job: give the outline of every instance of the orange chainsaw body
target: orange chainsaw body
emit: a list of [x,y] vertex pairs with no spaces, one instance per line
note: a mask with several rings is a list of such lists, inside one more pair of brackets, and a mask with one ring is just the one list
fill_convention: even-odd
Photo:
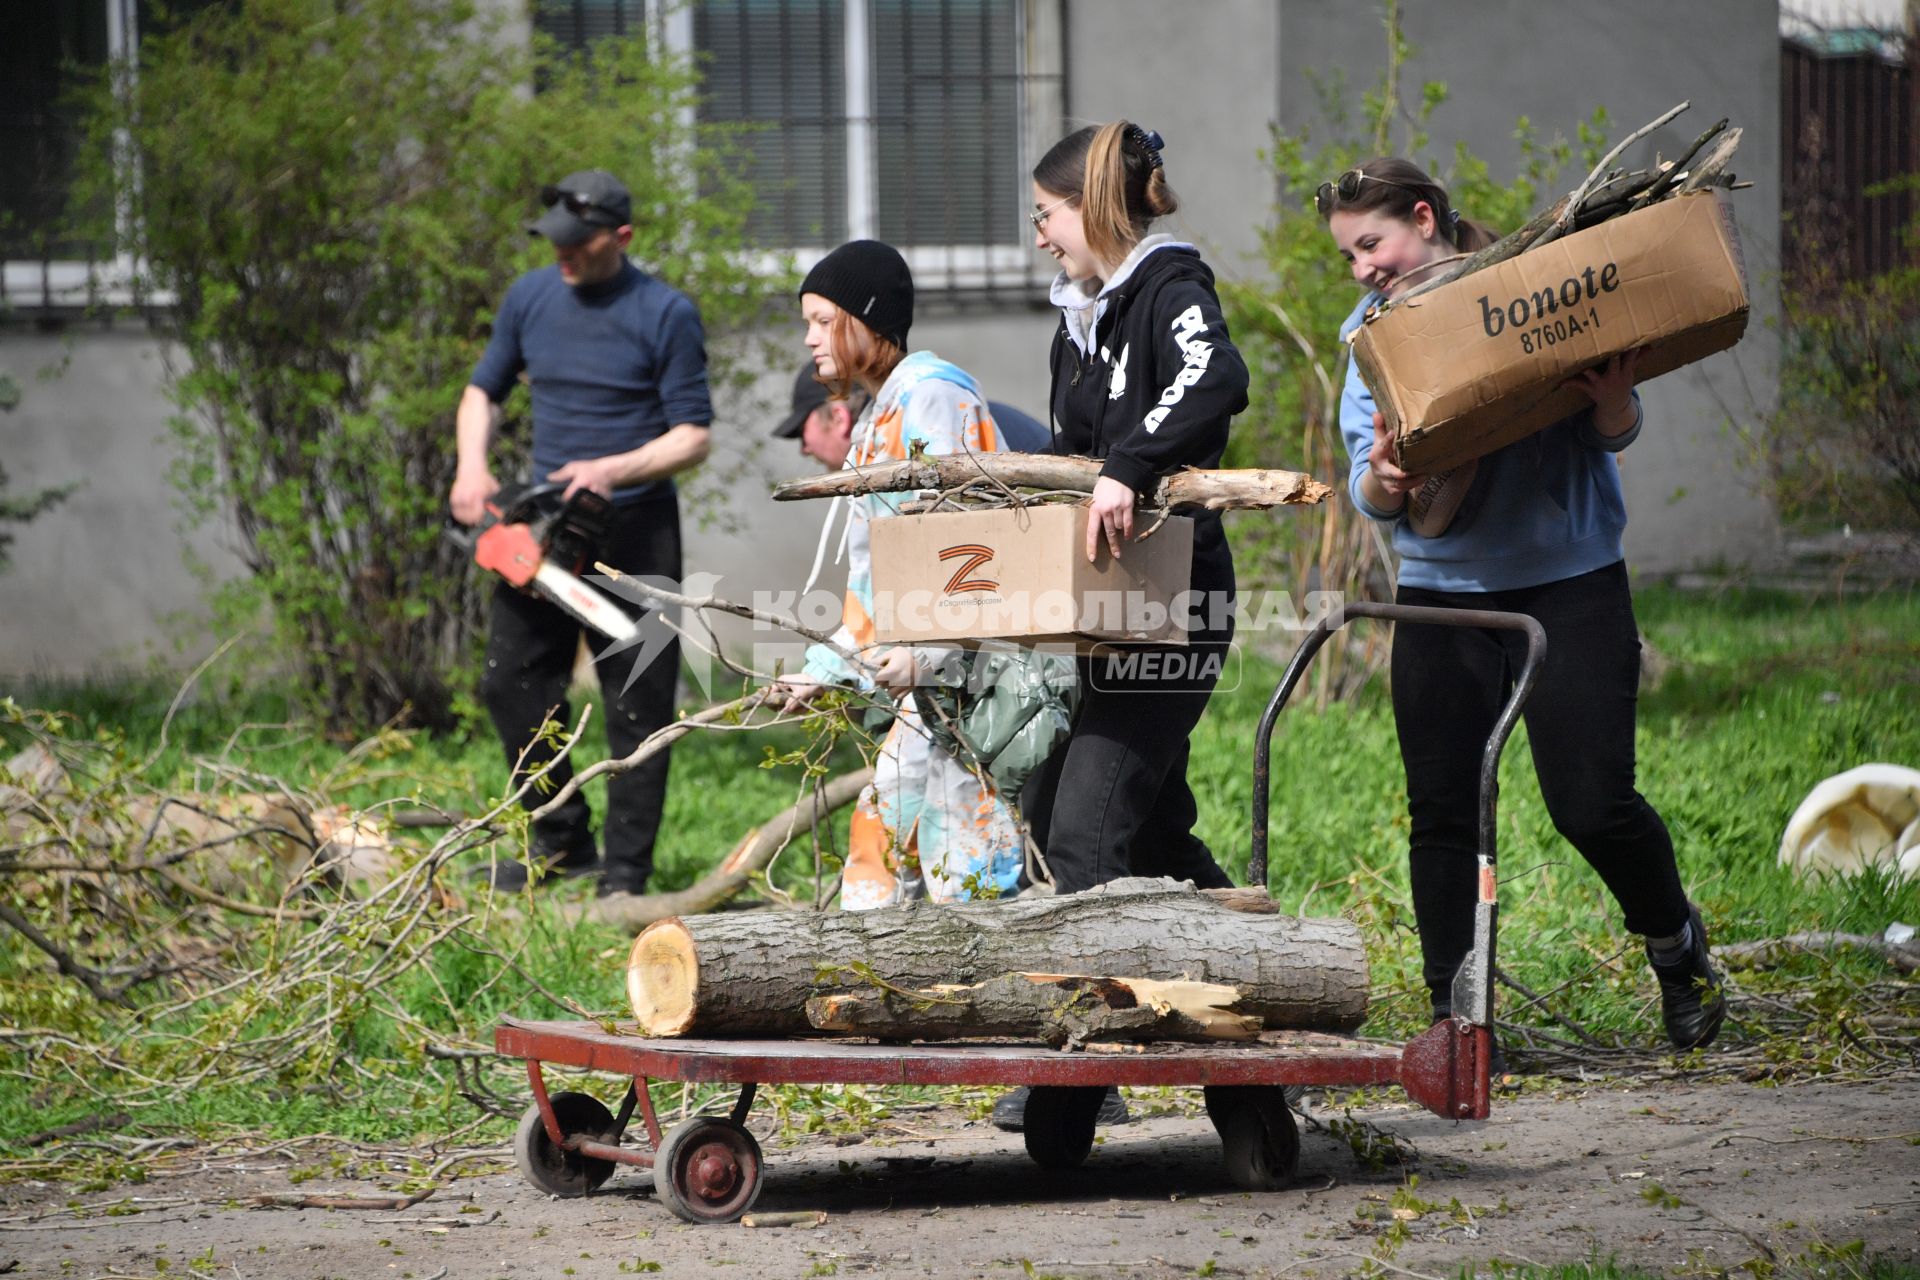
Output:
[[[474,542],[474,559],[478,566],[496,573],[516,588],[526,588],[532,581],[544,560],[544,553],[531,527],[527,524],[497,522],[483,530]],[[497,516],[501,513],[490,505],[489,509]]]

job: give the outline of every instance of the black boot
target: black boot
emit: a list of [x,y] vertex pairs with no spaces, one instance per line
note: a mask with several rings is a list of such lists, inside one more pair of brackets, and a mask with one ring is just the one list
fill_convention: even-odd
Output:
[[[1024,1131],[1026,1106],[1031,1092],[1029,1087],[1021,1086],[1001,1096],[994,1105],[990,1120],[995,1127],[1008,1132],[1020,1132]],[[1132,1122],[1132,1117],[1124,1099],[1117,1087],[1109,1086],[1096,1117],[1096,1125],[1104,1127]]]
[[1726,1016],[1726,1002],[1720,981],[1711,964],[1707,932],[1697,906],[1689,905],[1690,947],[1683,960],[1670,966],[1653,959],[1652,948],[1648,948],[1649,960],[1660,987],[1666,1036],[1678,1050],[1702,1049],[1714,1041]]

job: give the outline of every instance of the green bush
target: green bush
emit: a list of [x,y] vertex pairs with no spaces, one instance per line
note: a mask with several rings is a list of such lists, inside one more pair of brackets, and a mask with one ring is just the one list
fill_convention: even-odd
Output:
[[[736,331],[757,305],[757,280],[743,265],[745,194],[689,131],[694,78],[685,65],[650,57],[640,41],[607,41],[581,56],[520,36],[470,0],[251,0],[203,11],[141,44],[138,65],[116,65],[85,92],[88,143],[74,209],[118,209],[118,227],[98,229],[142,264],[144,290],[171,295],[170,332],[186,359],[171,381],[180,454],[175,477],[192,518],[230,518],[251,575],[218,589],[223,624],[272,619],[269,653],[290,666],[330,726],[450,723],[480,618],[465,557],[439,535],[455,464],[453,409],[487,336],[491,311],[516,273],[546,260],[545,246],[524,233],[539,185],[575,168],[607,167],[638,192],[633,257],[700,301],[710,335]],[[507,404],[508,434],[526,415],[522,391]]]
[[[1920,554],[1920,259],[1910,253],[1907,264],[1863,280],[1842,275],[1844,223],[1822,216],[1819,193],[1809,193],[1788,214],[1803,247],[1782,280],[1781,362],[1778,401],[1752,432],[1750,441],[1764,467],[1770,496],[1784,523],[1803,528],[1853,527],[1904,535],[1911,554]],[[1920,225],[1909,230],[1909,243],[1920,243]],[[1920,184],[1920,176],[1895,185]]]

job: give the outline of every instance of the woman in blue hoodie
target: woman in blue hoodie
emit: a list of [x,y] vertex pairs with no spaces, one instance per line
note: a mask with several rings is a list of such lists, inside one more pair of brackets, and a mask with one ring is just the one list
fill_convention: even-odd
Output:
[[[1660,989],[1666,1034],[1678,1049],[1702,1048],[1714,1039],[1726,1013],[1701,916],[1685,895],[1665,822],[1636,789],[1634,735],[1640,648],[1621,545],[1626,518],[1616,456],[1640,434],[1642,419],[1631,352],[1571,380],[1593,400],[1590,408],[1442,476],[1408,475],[1396,465],[1391,439],[1367,389],[1350,365],[1341,405],[1341,429],[1352,460],[1349,492],[1367,517],[1393,526],[1400,603],[1520,612],[1536,617],[1547,633],[1547,657],[1525,711],[1535,771],[1554,825],[1593,867],[1621,907],[1627,929],[1642,936]],[[1477,773],[1480,753],[1518,667],[1519,633],[1400,624],[1395,630],[1391,661],[1392,697],[1410,798],[1410,884],[1435,1018],[1449,1015],[1452,976],[1470,948],[1476,890]],[[1341,328],[1345,339],[1371,308],[1399,297],[1460,256],[1492,242],[1491,232],[1459,217],[1443,188],[1407,160],[1380,157],[1320,186],[1315,202],[1340,252],[1368,292]]]

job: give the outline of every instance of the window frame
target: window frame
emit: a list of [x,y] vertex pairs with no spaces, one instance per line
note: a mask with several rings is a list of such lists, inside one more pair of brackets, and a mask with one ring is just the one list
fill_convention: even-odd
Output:
[[[1016,42],[1018,192],[1038,158],[1061,135],[1066,115],[1065,0],[1014,0]],[[841,0],[847,169],[845,193],[848,240],[879,238],[877,141],[873,118],[875,85],[872,64],[872,0]],[[987,245],[927,243],[899,246],[923,292],[1028,289],[1048,282],[1053,273],[1020,228],[1018,208],[1008,210],[1010,227],[1006,241]],[[647,17],[658,47],[677,58],[690,59],[697,55],[691,6],[678,0],[647,0]],[[770,270],[791,259],[803,273],[837,246],[801,243],[760,250],[755,264]],[[690,108],[681,121],[691,129],[695,112]]]
[[[0,307],[43,314],[89,310],[96,307],[165,306],[172,304],[172,295],[140,290],[137,258],[123,249],[110,258],[7,258],[0,261]],[[107,19],[107,65],[134,61],[128,56],[139,47],[137,0],[83,0],[104,7]],[[122,245],[129,243],[131,209],[124,200],[115,211],[117,241]],[[136,180],[122,140],[118,163],[127,170],[129,180]]]

